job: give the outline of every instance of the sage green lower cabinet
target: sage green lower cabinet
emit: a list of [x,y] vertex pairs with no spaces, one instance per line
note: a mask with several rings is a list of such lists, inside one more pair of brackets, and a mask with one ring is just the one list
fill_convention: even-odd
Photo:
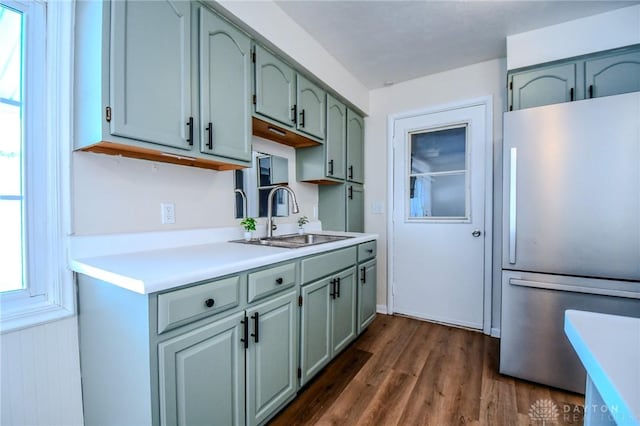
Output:
[[377,287],[376,264],[376,259],[359,264],[358,273],[358,285],[359,289],[358,298],[358,333],[360,333],[375,319],[376,311],[376,297]]
[[249,322],[250,340],[247,352],[246,404],[247,410],[247,425],[259,425],[284,404],[295,396],[297,389],[297,380],[298,354],[297,350],[298,340],[297,290],[292,290],[274,299],[260,304],[247,310],[246,314]]
[[240,312],[221,320],[206,325],[161,343],[158,348],[161,425],[245,425],[245,351],[241,341],[243,331],[241,322],[244,318],[244,313]]
[[335,355],[341,351],[356,337],[357,333],[356,315],[357,307],[357,299],[356,272],[355,268],[351,268],[337,275],[334,287],[334,296],[332,308],[332,354]]
[[305,384],[329,362],[332,356],[331,347],[331,304],[332,300],[330,278],[326,278],[305,286],[301,290],[303,305],[301,309],[301,328],[300,333],[301,355],[301,376],[300,381],[301,385]]
[[303,300],[301,311],[301,373],[300,384],[304,385],[327,364],[330,360],[347,346],[357,336],[356,311],[357,289],[355,281],[356,272],[354,267],[345,270],[302,287],[301,293]]
[[253,426],[265,424],[296,396],[299,386],[305,384],[353,341],[375,317],[375,289],[376,241],[363,243],[205,281],[153,294],[140,294],[79,274],[78,279],[78,317],[84,420],[85,425],[154,425],[169,426],[214,425]]

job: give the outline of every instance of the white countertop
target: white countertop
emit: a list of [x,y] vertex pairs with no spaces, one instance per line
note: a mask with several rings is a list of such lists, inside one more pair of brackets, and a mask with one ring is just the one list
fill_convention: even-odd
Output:
[[[338,232],[318,232],[312,228],[310,232],[353,237],[338,241],[293,249],[253,245],[216,240],[222,236],[228,238],[230,234],[240,238],[227,230],[198,232],[192,231],[174,231],[165,235],[159,233],[79,237],[71,243],[70,268],[74,271],[127,289],[142,294],[147,294],[166,290],[171,288],[309,255],[350,246],[377,239],[377,235],[369,234]],[[202,242],[208,238],[211,242]],[[104,248],[112,247],[111,251]]]
[[565,315],[565,332],[584,366],[588,374],[604,401],[610,409],[610,413],[619,425],[640,425],[640,318],[635,318],[572,310],[566,310]]

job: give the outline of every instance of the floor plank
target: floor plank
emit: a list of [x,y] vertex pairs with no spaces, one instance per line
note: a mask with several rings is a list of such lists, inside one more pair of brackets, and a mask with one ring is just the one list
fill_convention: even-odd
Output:
[[533,404],[554,404],[558,414],[553,424],[568,425],[583,424],[584,396],[500,375],[498,371],[499,340],[476,332],[397,316],[378,315],[367,331],[312,380],[299,394],[297,398],[271,421],[272,425],[469,425],[534,425],[542,423],[529,415]]

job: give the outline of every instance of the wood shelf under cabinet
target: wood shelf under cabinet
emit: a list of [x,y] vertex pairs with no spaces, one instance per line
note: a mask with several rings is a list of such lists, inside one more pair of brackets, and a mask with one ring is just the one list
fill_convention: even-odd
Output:
[[221,171],[242,169],[249,166],[244,165],[235,165],[213,160],[192,157],[166,153],[158,150],[105,141],[102,141],[95,144],[81,148],[80,151],[98,153],[161,162]]
[[253,116],[252,122],[253,130],[253,135],[296,148],[310,147],[320,145],[320,143],[288,130],[267,122]]

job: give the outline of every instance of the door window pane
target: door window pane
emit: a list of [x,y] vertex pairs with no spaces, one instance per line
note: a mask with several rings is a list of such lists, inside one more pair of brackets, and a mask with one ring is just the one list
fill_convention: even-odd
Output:
[[409,219],[447,219],[468,220],[467,208],[469,198],[467,189],[468,173],[467,125],[448,128],[410,133],[410,171],[409,176],[408,215]]
[[23,107],[21,99],[22,87],[22,60],[23,52],[22,39],[23,18],[21,13],[0,4],[0,76],[0,237],[0,292],[24,289],[23,264],[23,239],[22,146],[22,129]]

